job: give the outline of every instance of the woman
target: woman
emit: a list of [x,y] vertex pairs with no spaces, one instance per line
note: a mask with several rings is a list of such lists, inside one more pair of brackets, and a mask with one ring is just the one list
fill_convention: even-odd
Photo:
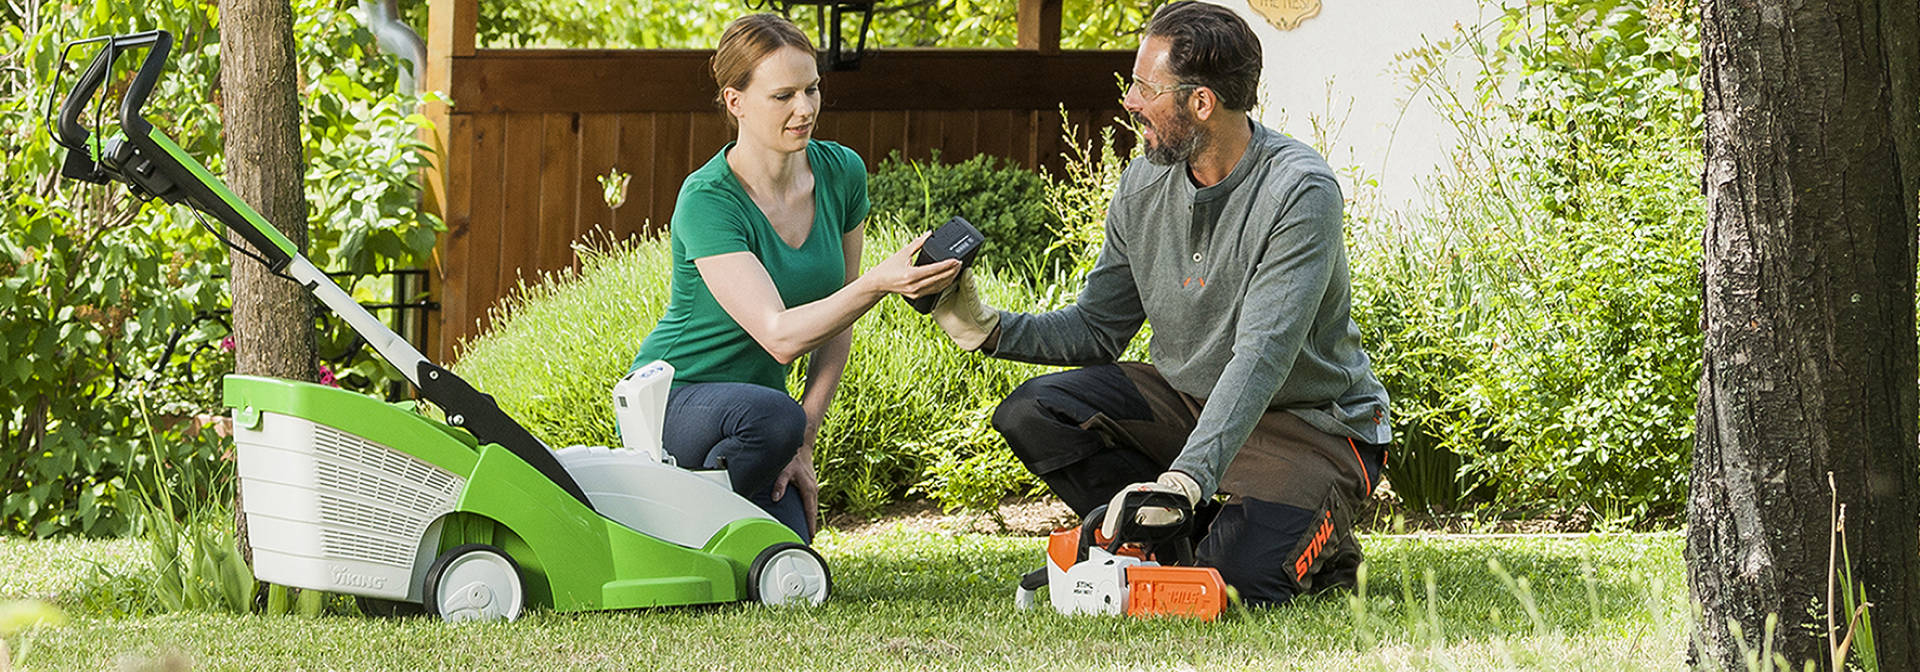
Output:
[[[810,139],[821,106],[814,46],[802,31],[777,14],[758,14],[735,19],[724,31],[711,64],[720,104],[738,137],[684,181],[671,221],[672,276],[670,304],[663,319],[643,342],[634,367],[659,359],[677,370],[664,421],[664,444],[680,465],[690,468],[727,468],[734,488],[810,541],[816,525],[818,484],[812,461],[813,443],[848,359],[853,322],[888,294],[927,295],[946,288],[958,273],[958,261],[916,267],[911,263],[925,233],[863,275],[859,273],[864,221],[869,209],[864,162],[854,152],[836,143]],[[804,394],[797,403],[786,394],[785,381],[790,363],[810,353]]]

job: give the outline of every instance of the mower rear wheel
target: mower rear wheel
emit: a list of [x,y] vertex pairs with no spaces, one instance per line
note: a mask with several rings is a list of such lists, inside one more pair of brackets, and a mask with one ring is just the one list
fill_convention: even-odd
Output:
[[778,606],[791,604],[818,605],[828,597],[831,587],[831,577],[825,562],[818,553],[807,545],[791,542],[784,542],[769,547],[762,551],[751,565],[748,580],[748,598],[763,604]]
[[425,577],[423,601],[428,612],[447,621],[517,619],[523,611],[525,600],[524,586],[516,563],[499,548],[481,544],[467,544],[452,549],[440,555],[429,568]]

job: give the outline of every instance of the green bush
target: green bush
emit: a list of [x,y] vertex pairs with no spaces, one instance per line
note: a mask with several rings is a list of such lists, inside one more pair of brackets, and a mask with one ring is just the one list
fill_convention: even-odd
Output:
[[[1604,519],[1636,523],[1670,521],[1683,510],[1699,370],[1699,239],[1705,208],[1696,186],[1701,167],[1697,27],[1690,15],[1669,13],[1658,3],[1582,0],[1505,13],[1497,41],[1470,35],[1417,54],[1416,73],[1438,73],[1449,51],[1467,52],[1484,66],[1466,102],[1441,97],[1439,106],[1461,132],[1456,170],[1432,183],[1436,207],[1420,218],[1355,222],[1353,229],[1357,321],[1393,398],[1400,443],[1388,477],[1410,503],[1443,506],[1488,503],[1499,513],[1583,510]],[[1544,33],[1523,11],[1548,11]]]
[[[856,323],[851,358],[815,447],[824,507],[870,515],[914,488],[952,506],[979,505],[1029,488],[1037,483],[1023,473],[985,483],[953,478],[949,472],[981,460],[1013,460],[986,422],[992,407],[1018,384],[1042,368],[990,359],[956,350],[935,325],[901,301],[890,297]],[[498,399],[503,408],[552,445],[619,445],[611,412],[610,386],[628,371],[639,344],[666,309],[670,256],[665,239],[639,239],[616,243],[602,241],[579,247],[581,268],[522,283],[494,314],[490,330],[465,345],[455,371]],[[1034,300],[1024,283],[1004,281],[988,270],[975,275],[987,300],[1012,305]],[[910,237],[884,222],[870,229],[868,248],[898,248]],[[798,362],[789,385],[796,398],[803,384],[804,362]],[[966,441],[929,440],[942,432],[958,432]],[[863,262],[869,267],[881,258],[868,254]]]
[[917,230],[935,229],[956,214],[966,219],[983,233],[988,241],[979,256],[979,264],[1021,276],[1039,275],[1039,270],[1048,268],[1048,255],[1062,222],[1060,216],[1047,206],[1047,178],[990,155],[977,155],[955,164],[941,163],[939,151],[934,149],[931,160],[924,162],[902,160],[897,150],[884,160],[869,180],[869,192],[876,218],[895,216]]
[[[868,515],[916,490],[952,509],[991,510],[1003,496],[1035,491],[1039,484],[1017,461],[990,423],[992,409],[1020,383],[1051,368],[1006,361],[960,351],[932,321],[900,300],[889,297],[854,326],[853,354],[820,437],[816,461],[822,473],[823,499],[857,515]],[[984,300],[993,306],[1034,306],[1041,300],[1025,279],[982,267],[972,272]],[[875,249],[896,249],[911,237],[898,226],[883,226],[869,237]],[[788,385],[797,394],[801,387],[800,367]],[[990,472],[975,471],[983,465],[996,465]]]
[[[225,441],[199,430],[198,415],[218,412],[218,375],[232,367],[232,355],[217,346],[228,333],[217,313],[230,302],[223,278],[229,254],[184,208],[132,201],[122,187],[84,185],[57,177],[64,153],[52,144],[40,119],[65,40],[154,29],[169,29],[176,39],[167,74],[150,99],[146,113],[218,175],[223,169],[218,87],[217,12],[208,3],[166,0],[134,7],[112,3],[34,4],[0,33],[0,127],[6,128],[7,158],[0,170],[0,398],[0,534],[43,536],[65,533],[118,536],[132,529],[126,494],[157,458],[168,466],[163,487],[204,499],[230,498],[230,480],[219,476]],[[430,254],[438,221],[418,210],[414,174],[426,163],[415,138],[421,119],[408,115],[416,101],[391,95],[397,61],[373,51],[371,35],[335,0],[299,0],[294,4],[302,83],[307,196],[312,200],[310,254],[324,269],[364,271],[416,266]],[[76,50],[61,82],[68,88],[96,47]],[[361,300],[385,301],[378,282],[352,289]],[[124,56],[114,76],[129,79],[134,71]],[[139,447],[150,440],[164,447],[159,458]]]

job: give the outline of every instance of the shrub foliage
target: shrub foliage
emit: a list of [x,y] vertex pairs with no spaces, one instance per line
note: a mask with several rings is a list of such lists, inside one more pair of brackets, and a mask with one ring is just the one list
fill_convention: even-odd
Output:
[[1060,215],[1046,205],[1047,179],[992,155],[977,155],[956,163],[944,163],[937,148],[928,162],[902,160],[897,150],[881,163],[869,181],[870,197],[877,217],[894,217],[921,231],[936,228],[954,216],[961,216],[978,228],[988,240],[979,257],[980,264],[1023,276],[1040,276],[1039,270],[1048,268],[1048,254],[1061,223]]
[[[41,118],[65,40],[164,28],[176,37],[168,73],[150,99],[146,113],[216,174],[222,172],[217,13],[208,3],[165,0],[140,5],[35,3],[0,30],[0,115],[8,157],[0,169],[0,384],[0,535],[121,534],[130,530],[135,475],[160,474],[165,489],[194,492],[197,499],[229,497],[230,481],[213,468],[225,451],[222,438],[199,431],[203,413],[219,414],[218,377],[232,366],[231,353],[224,350],[227,252],[186,209],[132,201],[121,187],[84,185],[57,177],[63,153],[50,141]],[[327,270],[363,272],[417,266],[430,254],[439,222],[417,209],[418,187],[413,176],[426,163],[415,134],[423,120],[410,114],[417,101],[392,94],[397,61],[372,50],[372,39],[339,2],[299,0],[295,12],[301,74],[312,258]],[[67,88],[94,51],[77,48],[60,81]],[[122,89],[135,70],[125,56],[105,90]],[[355,289],[362,300],[379,299],[371,286]]]
[[[853,354],[815,448],[824,506],[866,514],[903,497],[912,488],[951,505],[983,506],[1010,492],[1028,489],[1036,481],[1004,469],[1013,459],[986,424],[992,407],[1018,384],[1041,367],[994,360],[958,351],[938,328],[900,300],[888,298],[854,326]],[[619,445],[609,399],[613,383],[627,373],[641,341],[666,310],[670,256],[665,238],[580,245],[581,269],[553,274],[521,285],[492,316],[492,328],[465,346],[455,371],[497,398],[503,408],[552,445]],[[870,266],[912,238],[894,221],[871,224],[863,264]],[[1015,306],[1034,299],[1024,282],[1005,280],[987,269],[975,275],[988,301]],[[983,479],[963,471],[983,463],[1000,465],[1005,478]],[[795,363],[790,387],[796,398],[803,385],[804,361]]]
[[1357,320],[1394,401],[1402,447],[1389,469],[1397,491],[1413,503],[1451,508],[1485,502],[1510,512],[1582,509],[1599,518],[1632,522],[1669,520],[1683,510],[1700,353],[1698,266],[1705,207],[1696,186],[1701,164],[1697,29],[1691,10],[1676,3],[1607,0],[1551,1],[1509,10],[1484,30],[1415,53],[1408,59],[1415,77],[1438,77],[1450,57],[1481,64],[1465,98],[1437,94],[1434,100],[1461,134],[1453,172],[1431,183],[1436,207],[1418,219],[1382,218],[1353,224]]

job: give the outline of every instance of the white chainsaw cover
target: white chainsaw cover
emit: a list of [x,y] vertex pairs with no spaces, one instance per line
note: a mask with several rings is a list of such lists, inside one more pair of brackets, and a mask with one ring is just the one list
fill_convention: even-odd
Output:
[[1127,568],[1134,566],[1158,566],[1158,564],[1130,556],[1112,554],[1099,547],[1088,549],[1088,560],[1077,563],[1058,575],[1049,557],[1050,591],[1049,599],[1056,610],[1064,614],[1082,614],[1115,615],[1125,613],[1129,595]]

